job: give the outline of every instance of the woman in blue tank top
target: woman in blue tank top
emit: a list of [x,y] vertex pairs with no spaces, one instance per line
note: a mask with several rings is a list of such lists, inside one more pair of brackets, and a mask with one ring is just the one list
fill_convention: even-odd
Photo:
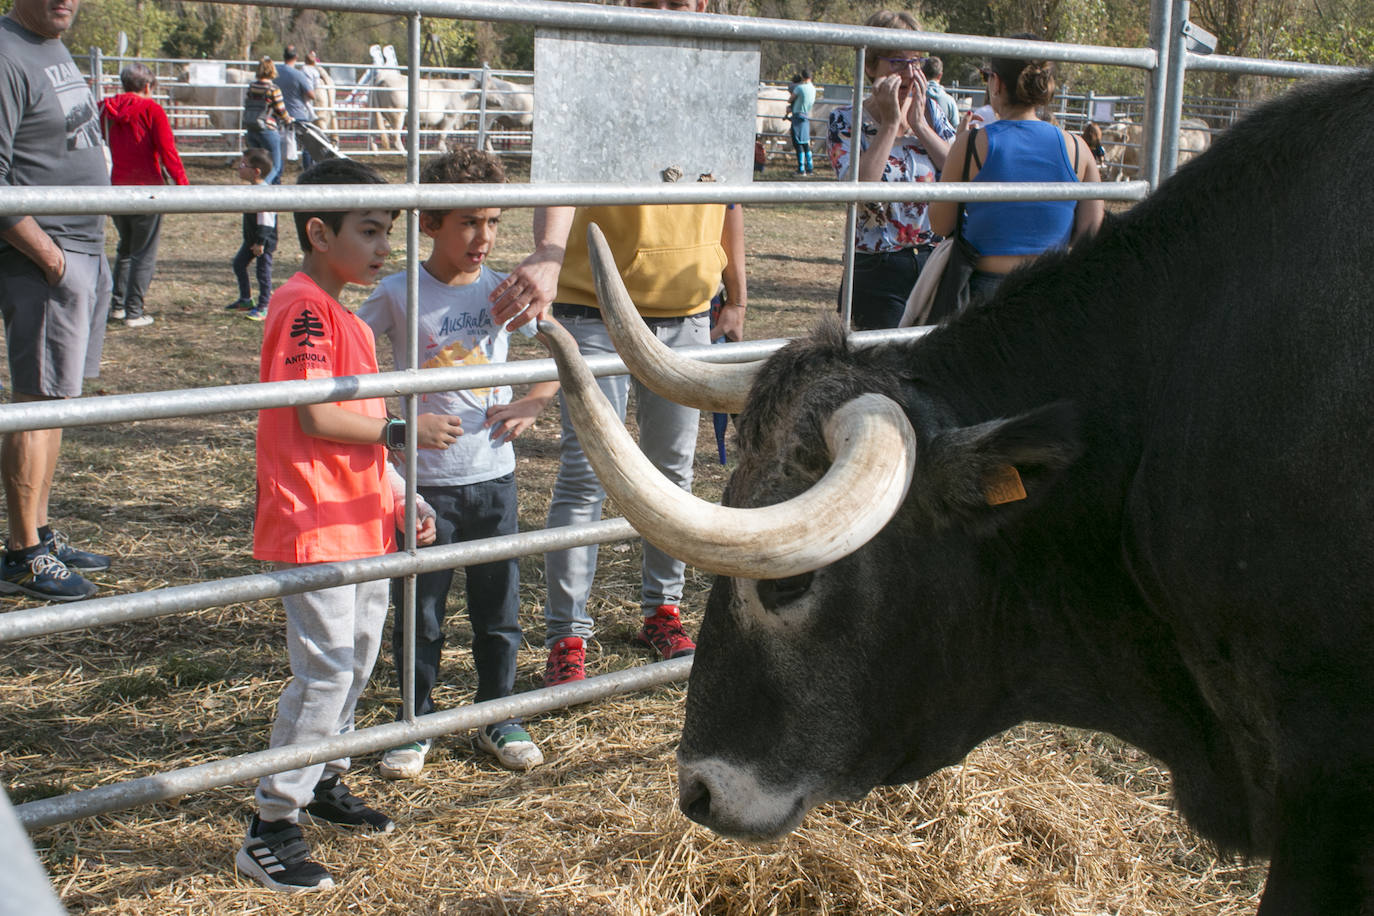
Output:
[[[1055,89],[1049,61],[994,58],[981,72],[987,85],[988,99],[998,119],[973,132],[962,127],[950,149],[941,181],[1038,182],[1099,181],[1096,160],[1084,140],[1038,118],[1037,110],[1049,105]],[[970,302],[988,298],[1008,272],[1049,250],[1066,247],[1094,233],[1101,224],[1104,208],[1102,200],[1073,201],[1016,201],[970,202],[965,205],[964,237],[980,254],[970,286]],[[958,210],[958,202],[932,202],[929,214],[933,231],[946,235],[952,234]],[[975,144],[966,177],[961,173],[968,142]],[[1013,38],[1035,38],[1025,33]]]

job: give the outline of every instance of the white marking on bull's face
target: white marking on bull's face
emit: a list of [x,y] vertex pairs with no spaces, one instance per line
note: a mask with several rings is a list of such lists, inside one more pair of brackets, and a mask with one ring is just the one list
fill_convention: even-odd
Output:
[[747,840],[762,841],[777,839],[798,827],[806,812],[820,800],[800,786],[787,791],[767,788],[750,770],[718,757],[685,760],[679,752],[679,790],[682,809],[691,818],[721,834]]
[[742,629],[757,627],[775,636],[788,636],[796,633],[816,612],[819,604],[818,587],[825,572],[824,568],[815,573],[810,587],[799,597],[781,606],[772,608],[766,607],[759,595],[760,580],[734,578],[734,598],[732,610]]

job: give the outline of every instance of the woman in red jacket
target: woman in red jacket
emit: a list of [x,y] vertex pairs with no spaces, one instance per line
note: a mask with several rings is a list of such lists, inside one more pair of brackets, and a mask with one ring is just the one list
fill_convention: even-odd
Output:
[[[189,183],[178,153],[166,113],[151,97],[157,78],[144,64],[134,63],[121,70],[122,93],[101,102],[101,127],[110,149],[112,162],[111,183],[115,185],[163,185],[168,174],[179,186]],[[161,214],[115,215],[113,219],[119,238],[113,281],[110,316],[112,320],[123,319],[127,327],[143,327],[153,323],[153,318],[144,312],[144,298],[155,268],[161,220]]]

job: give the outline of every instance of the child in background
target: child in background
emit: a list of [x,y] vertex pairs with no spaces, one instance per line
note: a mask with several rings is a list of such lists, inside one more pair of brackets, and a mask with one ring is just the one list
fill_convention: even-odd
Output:
[[[387,448],[405,441],[405,420],[388,419],[381,397],[260,410],[256,445],[257,502],[254,532],[254,558],[274,562],[277,569],[380,555],[395,549],[394,484],[388,480]],[[283,285],[264,329],[259,379],[264,382],[358,375],[377,372],[373,335],[368,327],[337,302],[344,285],[373,283],[391,250],[387,236],[396,213],[374,208],[339,212],[297,211],[294,220],[304,256],[301,270]],[[387,610],[387,582],[370,581],[284,596],[287,647],[292,677],[282,692],[271,737],[271,747],[317,740],[352,731],[356,704],[375,663]],[[257,809],[235,861],[239,871],[275,891],[314,891],[334,886],[328,871],[312,858],[299,826],[301,820],[375,833],[391,832],[394,821],[354,796],[340,779],[351,761],[343,758],[261,778],[256,793]],[[331,159],[302,173],[299,184],[361,184],[385,182],[373,169],[348,159]],[[446,448],[462,430],[456,418],[423,414],[416,419],[420,447]],[[433,541],[432,517],[417,524],[417,543]]]
[[[277,215],[275,211],[245,212],[242,217],[242,245],[231,263],[239,288],[239,298],[227,306],[226,310],[245,311],[251,320],[260,321],[265,318],[271,294],[273,254],[277,245]],[[239,177],[250,184],[266,185],[265,176],[270,174],[273,165],[270,154],[264,149],[251,148],[244,150],[236,166]],[[254,306],[247,268],[253,259],[257,260],[256,273],[259,291],[258,304]]]
[[[418,456],[418,490],[436,510],[437,543],[448,544],[518,532],[514,450],[510,442],[528,428],[557,391],[557,381],[536,384],[525,396],[512,402],[508,386],[422,394],[421,403],[462,418],[463,434],[449,450]],[[498,363],[507,359],[508,332],[491,318],[488,295],[505,277],[485,266],[496,239],[501,210],[492,207],[421,211],[420,228],[435,244],[419,275],[420,368]],[[515,558],[470,566],[466,569],[467,611],[472,626],[478,702],[507,696],[513,693],[517,651],[523,639],[519,622],[519,570]],[[434,711],[432,696],[443,648],[443,625],[453,572],[447,569],[418,576],[416,586],[415,713],[420,716]],[[377,335],[391,338],[397,369],[409,368],[406,335],[406,272],[387,276],[357,313]],[[505,177],[499,161],[485,153],[459,147],[429,162],[422,173],[421,183],[501,183]],[[474,743],[508,769],[529,769],[543,762],[542,753],[517,719],[480,727]],[[422,741],[389,750],[383,757],[379,770],[386,778],[415,778],[420,774],[432,742]],[[398,686],[404,685],[403,652],[405,629],[399,613],[392,631]],[[400,607],[399,580],[393,588],[395,606]]]

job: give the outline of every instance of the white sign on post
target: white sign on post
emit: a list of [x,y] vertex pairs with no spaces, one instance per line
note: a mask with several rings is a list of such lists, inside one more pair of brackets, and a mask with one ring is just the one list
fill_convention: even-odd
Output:
[[698,181],[704,175],[717,182],[743,184],[752,181],[760,51],[756,44],[540,29],[535,42],[536,73],[531,182],[661,183],[677,173],[682,181]]
[[226,64],[222,62],[200,61],[193,61],[188,64],[187,82],[192,85],[225,85],[227,79]]

